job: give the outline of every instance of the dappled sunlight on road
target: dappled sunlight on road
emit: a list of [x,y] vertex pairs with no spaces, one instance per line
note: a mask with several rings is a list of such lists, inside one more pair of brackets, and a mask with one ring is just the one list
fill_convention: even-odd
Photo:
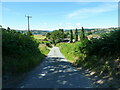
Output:
[[71,63],[68,62],[68,59],[67,61],[61,53],[60,54],[59,48],[55,47],[53,48],[52,48],[50,52],[46,58],[41,65],[39,65],[36,69],[29,73],[31,74],[29,75],[28,76],[23,82],[20,86],[22,88],[83,88],[94,87],[91,85],[93,85],[91,81],[92,80],[89,80],[85,75],[81,75],[83,74],[78,70],[77,69],[77,68],[72,66]]

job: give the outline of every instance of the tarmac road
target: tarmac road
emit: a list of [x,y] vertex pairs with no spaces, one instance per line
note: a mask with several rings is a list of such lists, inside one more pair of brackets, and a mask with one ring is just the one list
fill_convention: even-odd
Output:
[[19,88],[93,88],[93,84],[92,84],[93,82],[89,80],[86,76],[82,75],[80,71],[76,69],[76,67],[71,66],[71,65],[65,58],[61,53],[58,47],[53,47],[45,59],[41,64],[28,74],[28,75],[25,79],[18,87]]

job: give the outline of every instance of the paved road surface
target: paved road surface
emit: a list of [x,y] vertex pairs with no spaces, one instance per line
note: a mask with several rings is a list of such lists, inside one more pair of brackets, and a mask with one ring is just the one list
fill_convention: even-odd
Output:
[[71,66],[71,65],[64,57],[59,50],[59,48],[57,47],[53,47],[46,58],[45,59],[40,65],[31,72],[29,74],[26,78],[18,87],[19,88],[90,88],[94,87],[92,85],[92,81],[91,81],[85,77],[85,76],[81,74],[82,73],[75,68],[76,67]]

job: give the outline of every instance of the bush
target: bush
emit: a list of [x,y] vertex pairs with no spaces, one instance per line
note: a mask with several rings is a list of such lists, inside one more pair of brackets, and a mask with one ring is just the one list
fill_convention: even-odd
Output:
[[71,61],[72,59],[72,63],[73,61],[75,65],[80,65],[84,67],[86,67],[90,69],[99,73],[99,74],[104,73],[108,74],[109,75],[118,75],[116,76],[120,75],[120,63],[119,65],[120,57],[120,30],[112,32],[111,32],[107,34],[105,34],[99,39],[94,39],[90,40],[90,41],[86,39],[81,42],[71,43],[73,44],[69,43],[65,43],[65,44],[63,43],[56,45],[60,47],[60,50],[67,59]]
[[37,43],[37,42],[32,36],[25,34],[20,33],[13,30],[10,31],[2,30],[2,42],[3,62],[2,60],[3,66],[3,74],[8,73],[8,72],[12,74],[22,73],[30,70],[34,67],[41,62],[45,55],[42,54],[38,48],[39,43]]
[[108,34],[103,35],[102,38],[98,39],[93,39],[91,42],[92,44],[87,45],[89,53],[89,54],[96,55],[102,55],[100,56],[106,55],[104,56],[109,55],[110,56],[111,55],[115,55],[116,53],[120,53],[119,51],[120,47],[120,30],[118,31],[112,32]]

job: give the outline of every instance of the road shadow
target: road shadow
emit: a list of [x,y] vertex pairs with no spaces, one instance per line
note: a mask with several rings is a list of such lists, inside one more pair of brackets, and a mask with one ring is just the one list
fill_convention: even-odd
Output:
[[85,76],[90,80],[93,82],[92,85],[93,86],[97,88],[115,88],[113,89],[118,88],[120,88],[120,83],[119,85],[120,81],[120,78],[119,80],[109,76],[110,75],[104,74],[100,74],[92,71],[86,68],[78,67],[77,68],[80,72],[81,70],[81,74]]
[[47,57],[41,65],[40,67],[36,68],[37,69],[33,71],[35,72],[31,72],[34,74],[28,78],[32,78],[27,81],[25,82],[29,82],[27,84],[23,83],[25,84],[21,85],[21,88],[27,88],[25,87],[35,88],[33,87],[42,88],[87,88],[92,87],[90,82],[85,76],[81,74],[82,73],[75,68],[77,67],[73,67],[70,62],[68,62],[65,58],[59,57]]

